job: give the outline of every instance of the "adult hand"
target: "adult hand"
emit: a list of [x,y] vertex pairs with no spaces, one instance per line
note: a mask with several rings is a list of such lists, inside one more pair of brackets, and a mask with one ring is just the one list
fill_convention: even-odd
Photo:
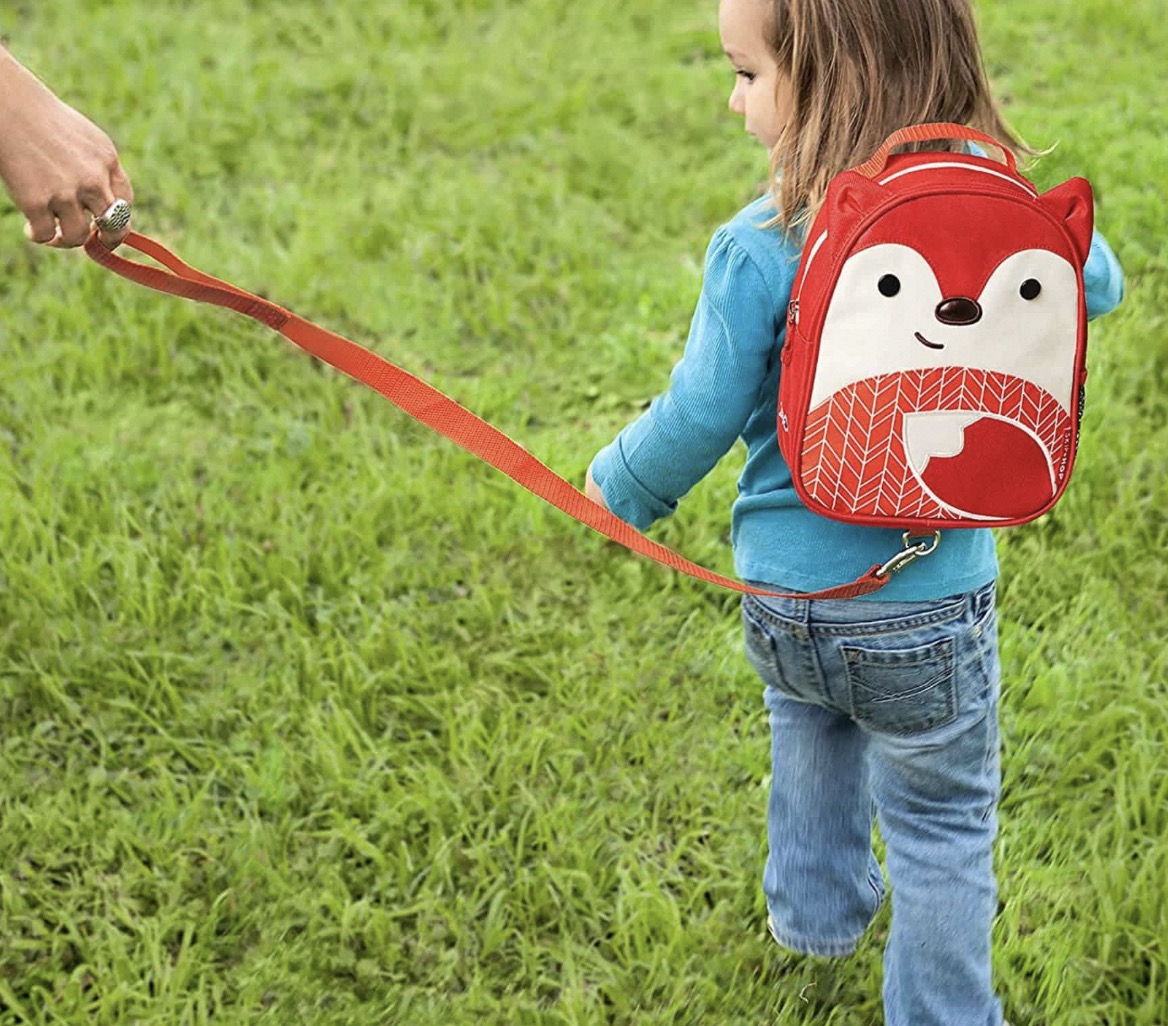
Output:
[[[90,218],[102,215],[118,198],[131,202],[134,194],[112,141],[101,129],[64,102],[0,47],[0,179],[27,220],[25,232],[31,241],[61,248],[84,244],[91,230]],[[115,233],[101,232],[101,240],[112,250],[130,231],[128,226]]]

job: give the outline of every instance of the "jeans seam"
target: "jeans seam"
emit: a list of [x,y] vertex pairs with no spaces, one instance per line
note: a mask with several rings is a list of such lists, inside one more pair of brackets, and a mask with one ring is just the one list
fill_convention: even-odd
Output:
[[[991,769],[1000,744],[999,731],[997,726],[999,709],[997,700],[991,695],[987,711],[988,725],[986,745],[982,763],[981,774],[983,780],[991,780]],[[987,823],[994,814],[1000,800],[1001,786],[999,781],[994,789],[995,793],[980,817],[982,824]]]
[[872,891],[875,900],[875,904],[872,915],[874,917],[882,905],[885,899],[885,890],[882,877],[876,872],[870,870],[867,876],[867,881]]
[[930,613],[924,613],[902,618],[893,618],[882,621],[868,621],[860,623],[846,624],[816,622],[814,628],[817,633],[835,636],[841,635],[850,636],[887,635],[914,630],[922,627],[939,625],[953,622],[962,618],[965,613],[964,604],[957,606],[948,606]]

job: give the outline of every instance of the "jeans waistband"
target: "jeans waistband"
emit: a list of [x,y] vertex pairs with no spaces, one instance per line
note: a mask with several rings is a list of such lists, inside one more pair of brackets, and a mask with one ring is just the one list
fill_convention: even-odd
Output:
[[859,599],[809,600],[746,595],[743,600],[755,603],[773,617],[802,625],[848,626],[894,620],[917,619],[922,625],[959,618],[968,611],[975,621],[982,619],[995,604],[996,582],[991,582],[975,590],[935,599],[909,602],[889,602]]

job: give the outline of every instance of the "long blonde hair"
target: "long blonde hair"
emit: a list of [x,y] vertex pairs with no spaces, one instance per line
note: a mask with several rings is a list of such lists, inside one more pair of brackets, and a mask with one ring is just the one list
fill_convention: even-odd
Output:
[[[998,139],[1018,155],[1035,154],[1006,125],[992,97],[983,64],[970,0],[771,0],[771,31],[768,43],[778,63],[789,103],[787,122],[771,152],[771,183],[776,215],[769,224],[792,229],[806,228],[821,204],[832,176],[869,158],[895,129],[926,122],[954,122],[971,126]],[[956,149],[958,144],[939,141],[910,147],[917,149]]]

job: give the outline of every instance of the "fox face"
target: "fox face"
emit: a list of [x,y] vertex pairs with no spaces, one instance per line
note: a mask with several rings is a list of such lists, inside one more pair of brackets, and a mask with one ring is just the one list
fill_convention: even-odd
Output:
[[[1092,226],[1089,187],[1075,180],[1041,197],[979,194],[927,195],[894,206],[856,239],[839,272],[823,317],[804,439],[803,462],[810,494],[828,506],[862,514],[887,515],[895,509],[920,518],[996,521],[1025,517],[1054,500],[1068,471],[1079,368],[1077,356],[1083,317],[1080,268],[1086,260]],[[887,197],[878,183],[846,181],[828,200],[839,208],[836,226]]]
[[958,364],[1011,373],[1034,382],[1061,400],[1069,411],[1074,374],[1073,360],[1044,358],[1051,353],[1074,353],[1078,328],[1078,276],[1068,259],[1046,249],[1027,249],[1010,255],[994,268],[978,293],[946,296],[926,256],[908,245],[884,242],[861,251],[844,263],[824,324],[811,406],[815,406],[846,385],[874,375]]

